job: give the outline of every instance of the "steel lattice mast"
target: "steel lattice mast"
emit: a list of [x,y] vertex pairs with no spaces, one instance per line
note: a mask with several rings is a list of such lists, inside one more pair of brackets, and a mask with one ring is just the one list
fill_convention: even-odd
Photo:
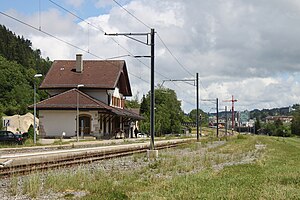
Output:
[[232,95],[232,99],[230,100],[225,100],[222,102],[232,102],[232,132],[234,129],[234,125],[235,127],[234,122],[234,102],[237,102],[238,100],[233,98],[235,97]]

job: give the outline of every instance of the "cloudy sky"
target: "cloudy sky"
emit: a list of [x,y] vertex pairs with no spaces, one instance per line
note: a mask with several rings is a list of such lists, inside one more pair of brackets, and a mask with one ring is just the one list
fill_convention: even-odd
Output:
[[[31,40],[34,48],[41,49],[43,57],[48,57],[52,60],[61,59],[75,59],[75,53],[82,53],[85,59],[104,59],[121,56],[127,63],[133,94],[139,94],[139,98],[150,90],[150,62],[149,58],[137,59],[132,55],[150,55],[150,47],[122,36],[114,37],[105,36],[103,32],[112,33],[150,33],[150,28],[154,28],[156,32],[155,41],[155,85],[159,84],[168,79],[194,79],[197,72],[200,76],[200,99],[212,99],[219,98],[221,109],[232,104],[223,101],[231,98],[232,94],[237,99],[236,110],[246,110],[290,106],[300,101],[300,4],[300,0],[160,0],[48,0],[1,0],[0,5],[0,11],[20,20],[36,28],[31,28],[0,13],[0,24],[3,24],[15,33]],[[182,103],[184,111],[188,112],[195,107],[195,86],[182,82],[165,82],[164,86],[175,90]],[[214,102],[201,101],[200,106],[203,110],[213,112]],[[138,37],[139,40],[147,41],[147,37]],[[39,27],[43,32],[38,31]]]

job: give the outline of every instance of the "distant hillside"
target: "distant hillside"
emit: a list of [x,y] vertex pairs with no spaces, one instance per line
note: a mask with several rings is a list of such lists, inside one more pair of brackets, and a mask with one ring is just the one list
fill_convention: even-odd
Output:
[[13,33],[4,26],[0,24],[0,55],[10,61],[14,61],[26,68],[28,69],[31,68],[35,70],[35,71],[39,73],[46,74],[49,69],[51,65],[49,58],[45,59],[41,58],[41,52],[39,49],[35,50],[32,49],[32,45],[31,41],[26,39],[22,36],[17,35]]
[[264,119],[268,116],[277,116],[282,115],[287,116],[292,115],[292,109],[294,106],[292,107],[285,107],[279,108],[265,109],[259,110],[257,109],[250,111],[250,118],[254,118],[253,119],[257,118],[261,120],[266,120]]
[[[32,45],[30,41],[11,32],[4,26],[0,25],[0,95],[0,115],[4,114],[8,115],[19,114],[24,114],[28,112],[27,107],[28,105],[33,104],[33,94],[34,80],[33,78],[36,73],[46,74],[51,65],[51,63],[48,58],[46,59],[41,58],[41,51],[32,49]],[[37,99],[46,97],[46,92],[38,91]],[[43,80],[41,79],[37,79],[37,85]]]

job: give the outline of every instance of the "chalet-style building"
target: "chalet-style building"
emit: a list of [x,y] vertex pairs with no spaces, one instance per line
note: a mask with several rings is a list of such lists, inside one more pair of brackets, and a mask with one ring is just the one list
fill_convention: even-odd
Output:
[[72,137],[77,135],[77,114],[79,113],[79,136],[96,135],[101,137],[110,138],[114,137],[117,132],[124,131],[128,137],[130,128],[136,125],[136,121],[142,119],[139,114],[131,110],[124,108],[125,97],[132,95],[125,61],[117,60],[92,60],[82,61],[82,55],[78,54],[75,60],[60,60],[54,61],[44,80],[39,88],[46,90],[51,97],[36,104],[40,120],[39,129],[41,137],[60,137],[64,131],[66,137]]

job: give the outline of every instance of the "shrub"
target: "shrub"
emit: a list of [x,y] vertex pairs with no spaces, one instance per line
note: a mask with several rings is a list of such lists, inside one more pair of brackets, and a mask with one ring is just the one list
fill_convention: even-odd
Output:
[[32,139],[33,141],[34,137],[34,130],[33,125],[30,125],[30,126],[27,132],[28,132],[28,138]]

